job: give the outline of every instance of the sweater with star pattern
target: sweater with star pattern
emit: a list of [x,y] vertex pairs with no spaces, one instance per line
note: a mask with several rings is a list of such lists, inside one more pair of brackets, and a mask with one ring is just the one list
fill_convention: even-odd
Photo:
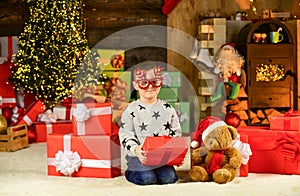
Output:
[[174,108],[170,104],[163,100],[158,99],[156,103],[152,105],[148,105],[144,104],[139,100],[134,101],[130,103],[122,113],[121,124],[119,131],[119,135],[121,144],[124,149],[126,154],[130,156],[136,156],[135,152],[135,148],[140,145],[143,144],[147,136],[167,136],[176,137],[181,136],[181,129],[179,119]]

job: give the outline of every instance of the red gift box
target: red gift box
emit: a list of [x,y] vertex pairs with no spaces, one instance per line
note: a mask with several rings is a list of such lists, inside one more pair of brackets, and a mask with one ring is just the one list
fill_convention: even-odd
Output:
[[188,148],[186,140],[184,137],[175,137],[163,136],[160,136],[156,137],[147,137],[142,147],[142,149],[146,152],[145,156],[147,157],[147,162],[143,164],[145,165],[178,165],[182,164],[183,161],[188,150]]
[[[108,135],[78,136],[72,136],[72,134],[49,134],[47,138],[47,145],[48,167],[48,175],[61,176],[65,175],[75,177],[83,177],[106,178],[110,178],[115,177],[121,175],[121,156],[119,139],[117,134]],[[68,164],[63,163],[65,162],[63,154],[70,155],[74,155],[75,159],[67,159]],[[66,168],[66,164],[69,167]]]
[[237,176],[242,177],[247,177],[248,175],[248,162],[250,159],[251,154],[252,156],[252,150],[251,152],[250,146],[248,143],[248,136],[246,135],[239,135],[241,136],[237,139],[238,141],[233,142],[233,147],[234,147],[241,153],[243,158],[242,163],[238,171],[238,172]]
[[12,107],[12,108],[16,106],[16,101],[14,88],[12,83],[9,83],[9,77],[11,77],[11,71],[10,67],[12,64],[11,62],[7,61],[6,61],[2,64],[0,64],[0,71],[1,75],[0,80],[0,109],[6,107]]
[[46,142],[47,140],[47,135],[50,134],[54,133],[55,134],[65,134],[72,133],[72,122],[70,121],[58,121],[54,123],[37,122],[33,123],[36,134],[36,142]]
[[1,54],[0,56],[5,57],[10,57],[10,58],[14,55],[12,54],[17,54],[18,50],[18,47],[19,41],[17,36],[2,36],[4,37],[0,37],[0,50]]
[[73,104],[72,107],[72,112],[73,134],[75,135],[106,135],[112,134],[112,113],[111,104],[109,103],[79,103],[77,104]]
[[270,130],[277,130],[294,131],[300,131],[300,116],[294,116],[290,117],[283,115],[281,116],[274,116],[270,117]]
[[248,135],[249,142],[252,151],[252,155],[249,161],[249,172],[256,173],[264,173],[287,174],[300,174],[300,153],[299,149],[300,143],[300,132],[296,131],[280,131],[270,130],[269,127],[249,126],[244,126],[238,128],[239,133]]
[[56,105],[58,106],[53,107],[53,112],[55,116],[56,114],[57,118],[57,119],[62,120],[71,120],[72,118],[71,107],[64,106],[60,105]]
[[33,122],[35,122],[39,115],[40,114],[44,112],[45,111],[45,107],[43,103],[39,100],[38,100],[34,105],[27,110],[25,115],[23,116],[21,120],[16,123],[16,125],[24,124],[31,125],[32,125]]

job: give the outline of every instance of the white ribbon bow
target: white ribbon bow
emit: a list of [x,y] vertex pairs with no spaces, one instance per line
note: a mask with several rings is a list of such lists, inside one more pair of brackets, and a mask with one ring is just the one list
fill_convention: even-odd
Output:
[[240,136],[238,133],[237,139],[232,142],[232,147],[236,148],[241,154],[242,156],[242,164],[246,165],[248,162],[252,153],[250,146],[248,143],[244,143],[240,141]]
[[78,152],[73,152],[71,151],[67,152],[63,152],[59,150],[55,155],[55,160],[54,164],[57,172],[59,171],[66,176],[71,176],[75,171],[77,172],[82,163],[79,155]]
[[40,114],[38,120],[39,118],[39,121],[47,123],[55,123],[57,120],[57,115],[56,115],[49,109],[44,112],[45,113]]
[[90,118],[90,112],[88,108],[83,104],[77,104],[76,108],[74,108],[73,112],[73,116],[75,117],[78,122],[82,122],[85,121]]

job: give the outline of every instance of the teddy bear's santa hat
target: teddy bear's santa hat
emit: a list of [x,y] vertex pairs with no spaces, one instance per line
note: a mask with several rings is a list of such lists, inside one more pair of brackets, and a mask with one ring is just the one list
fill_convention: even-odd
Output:
[[227,124],[219,118],[214,116],[208,116],[203,119],[202,119],[198,125],[194,136],[192,141],[190,145],[192,147],[190,148],[195,148],[199,147],[202,142],[206,138],[208,134],[216,128],[220,126],[226,126]]

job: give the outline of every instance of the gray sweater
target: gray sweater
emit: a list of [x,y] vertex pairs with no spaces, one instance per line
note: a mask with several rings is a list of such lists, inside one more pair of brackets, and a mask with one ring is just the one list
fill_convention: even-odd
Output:
[[121,144],[124,149],[126,154],[130,156],[136,156],[135,152],[135,148],[139,145],[143,144],[147,136],[169,136],[174,137],[181,136],[181,129],[179,119],[174,108],[170,104],[162,100],[158,100],[156,104],[150,105],[143,104],[139,99],[130,103],[122,113],[121,124],[119,131],[119,135]]

